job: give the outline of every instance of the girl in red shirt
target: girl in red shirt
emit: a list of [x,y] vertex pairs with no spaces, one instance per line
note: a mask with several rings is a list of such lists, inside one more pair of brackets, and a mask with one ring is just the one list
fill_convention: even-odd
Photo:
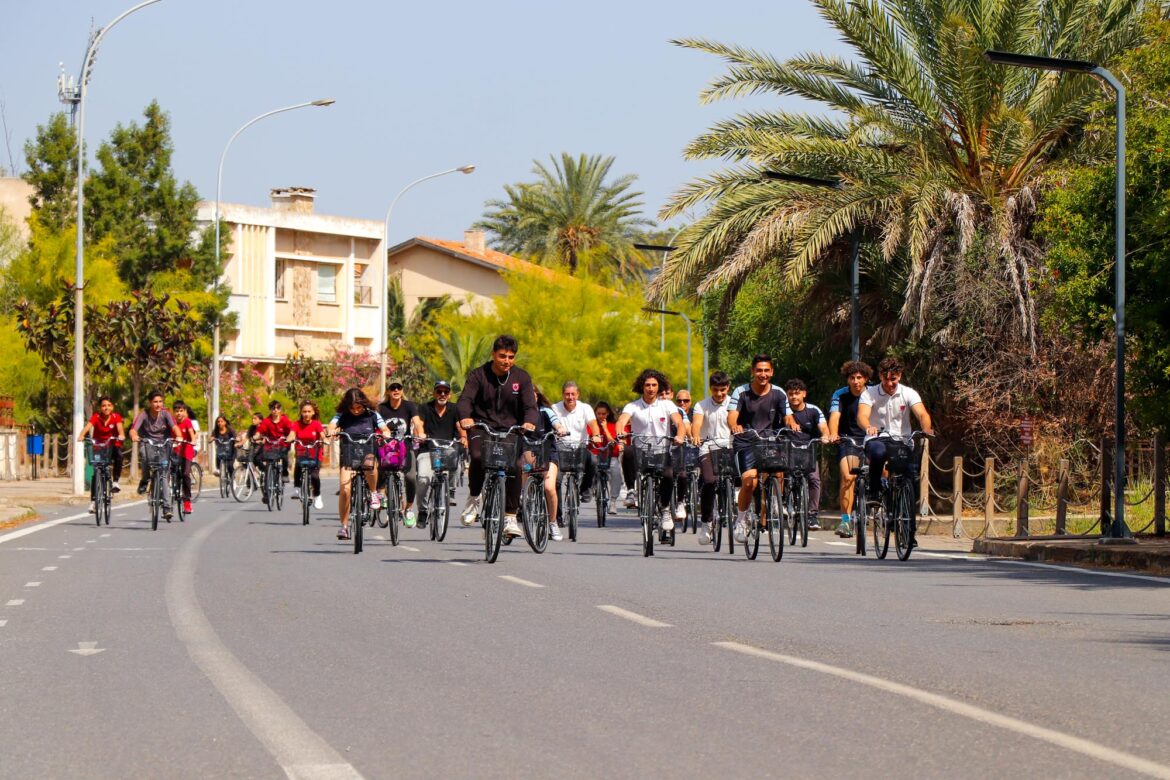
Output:
[[[98,398],[97,411],[90,419],[79,435],[78,441],[83,442],[90,434],[96,446],[112,446],[110,461],[112,481],[111,492],[120,492],[119,482],[122,468],[121,443],[125,438],[123,427],[123,418],[115,412],[112,400],[106,396]],[[93,484],[91,485],[91,499],[92,495]]]
[[[299,489],[303,467],[302,459],[311,458],[320,461],[321,455],[321,446],[314,446],[324,439],[324,428],[319,419],[319,411],[312,401],[304,401],[300,406],[299,418],[291,423],[287,441],[296,444],[296,464],[294,472],[294,484],[291,499],[309,500],[309,496],[301,498]],[[312,496],[315,509],[323,509],[323,502],[320,495],[319,467],[311,468],[310,477]]]
[[196,432],[188,412],[188,408],[183,401],[174,401],[173,412],[182,442],[175,445],[175,453],[181,458],[183,498],[184,502],[183,511],[188,514],[192,512],[191,501],[191,472],[190,465],[195,457],[195,448],[192,443],[196,437]]

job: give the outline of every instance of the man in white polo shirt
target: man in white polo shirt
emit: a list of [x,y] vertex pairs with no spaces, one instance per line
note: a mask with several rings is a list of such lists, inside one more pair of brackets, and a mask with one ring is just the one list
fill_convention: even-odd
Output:
[[[868,387],[862,394],[858,402],[857,421],[868,437],[873,437],[883,431],[908,441],[912,433],[911,416],[915,418],[923,432],[932,434],[932,420],[918,392],[900,382],[904,368],[897,358],[886,357],[878,365],[879,384]],[[870,464],[869,500],[877,500],[881,487],[881,475],[887,459],[885,442],[880,438],[868,438],[864,448]],[[907,471],[915,490],[915,500],[918,500],[918,462],[912,458]]]

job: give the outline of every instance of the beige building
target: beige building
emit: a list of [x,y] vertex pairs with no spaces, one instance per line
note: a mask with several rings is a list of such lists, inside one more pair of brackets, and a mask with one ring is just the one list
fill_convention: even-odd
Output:
[[[297,350],[316,358],[331,357],[332,347],[345,346],[378,354],[383,349],[378,290],[383,286],[381,275],[382,222],[314,214],[315,191],[308,188],[283,188],[271,190],[271,208],[222,203],[219,210],[230,238],[222,282],[230,288],[229,310],[238,315],[239,331],[228,335],[223,358],[227,364],[249,360],[272,366],[283,364],[287,355]],[[198,212],[199,222],[210,225],[214,217],[215,202],[200,202]]]
[[26,220],[31,213],[31,206],[29,199],[34,191],[33,187],[22,179],[17,177],[0,177],[0,208],[8,219],[14,223],[23,241],[28,242],[29,232]]
[[484,231],[465,231],[463,243],[428,237],[415,237],[392,247],[389,252],[389,276],[400,275],[407,320],[422,300],[449,295],[455,300],[463,302],[463,310],[468,313],[475,307],[491,307],[491,297],[505,294],[508,288],[502,273],[512,271],[551,274],[548,269],[486,247]]

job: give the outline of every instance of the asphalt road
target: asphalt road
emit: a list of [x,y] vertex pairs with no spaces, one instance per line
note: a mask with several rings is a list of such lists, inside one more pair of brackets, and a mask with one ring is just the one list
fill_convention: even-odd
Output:
[[62,508],[48,522],[0,536],[0,778],[63,777],[712,777],[1170,777],[1170,676],[1170,580],[1094,573],[976,558],[925,542],[910,561],[859,559],[827,530],[774,564],[763,549],[755,562],[699,547],[691,534],[644,560],[634,519],[624,511],[605,529],[594,528],[589,504],[579,543],[555,542],[539,557],[521,541],[503,549],[496,565],[484,564],[478,530],[453,526],[444,544],[427,542],[425,531],[405,530],[400,546],[368,536],[364,554],[337,540],[335,504],[303,528],[295,501],[278,513],[205,495],[190,521],[150,531],[143,505],[119,506],[108,529]]

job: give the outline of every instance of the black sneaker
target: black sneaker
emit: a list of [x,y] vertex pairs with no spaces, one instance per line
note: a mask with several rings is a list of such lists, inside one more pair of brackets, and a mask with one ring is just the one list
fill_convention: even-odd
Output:
[[583,504],[591,502],[592,498],[591,491],[586,490],[581,492],[580,497],[580,502]]
[[147,482],[140,482],[137,487],[137,494],[142,495],[146,493],[147,489]]
[[173,516],[173,512],[170,510],[163,510],[163,518],[168,522],[170,522]]
[[427,528],[427,518],[420,515],[417,519],[416,524],[416,528]]

